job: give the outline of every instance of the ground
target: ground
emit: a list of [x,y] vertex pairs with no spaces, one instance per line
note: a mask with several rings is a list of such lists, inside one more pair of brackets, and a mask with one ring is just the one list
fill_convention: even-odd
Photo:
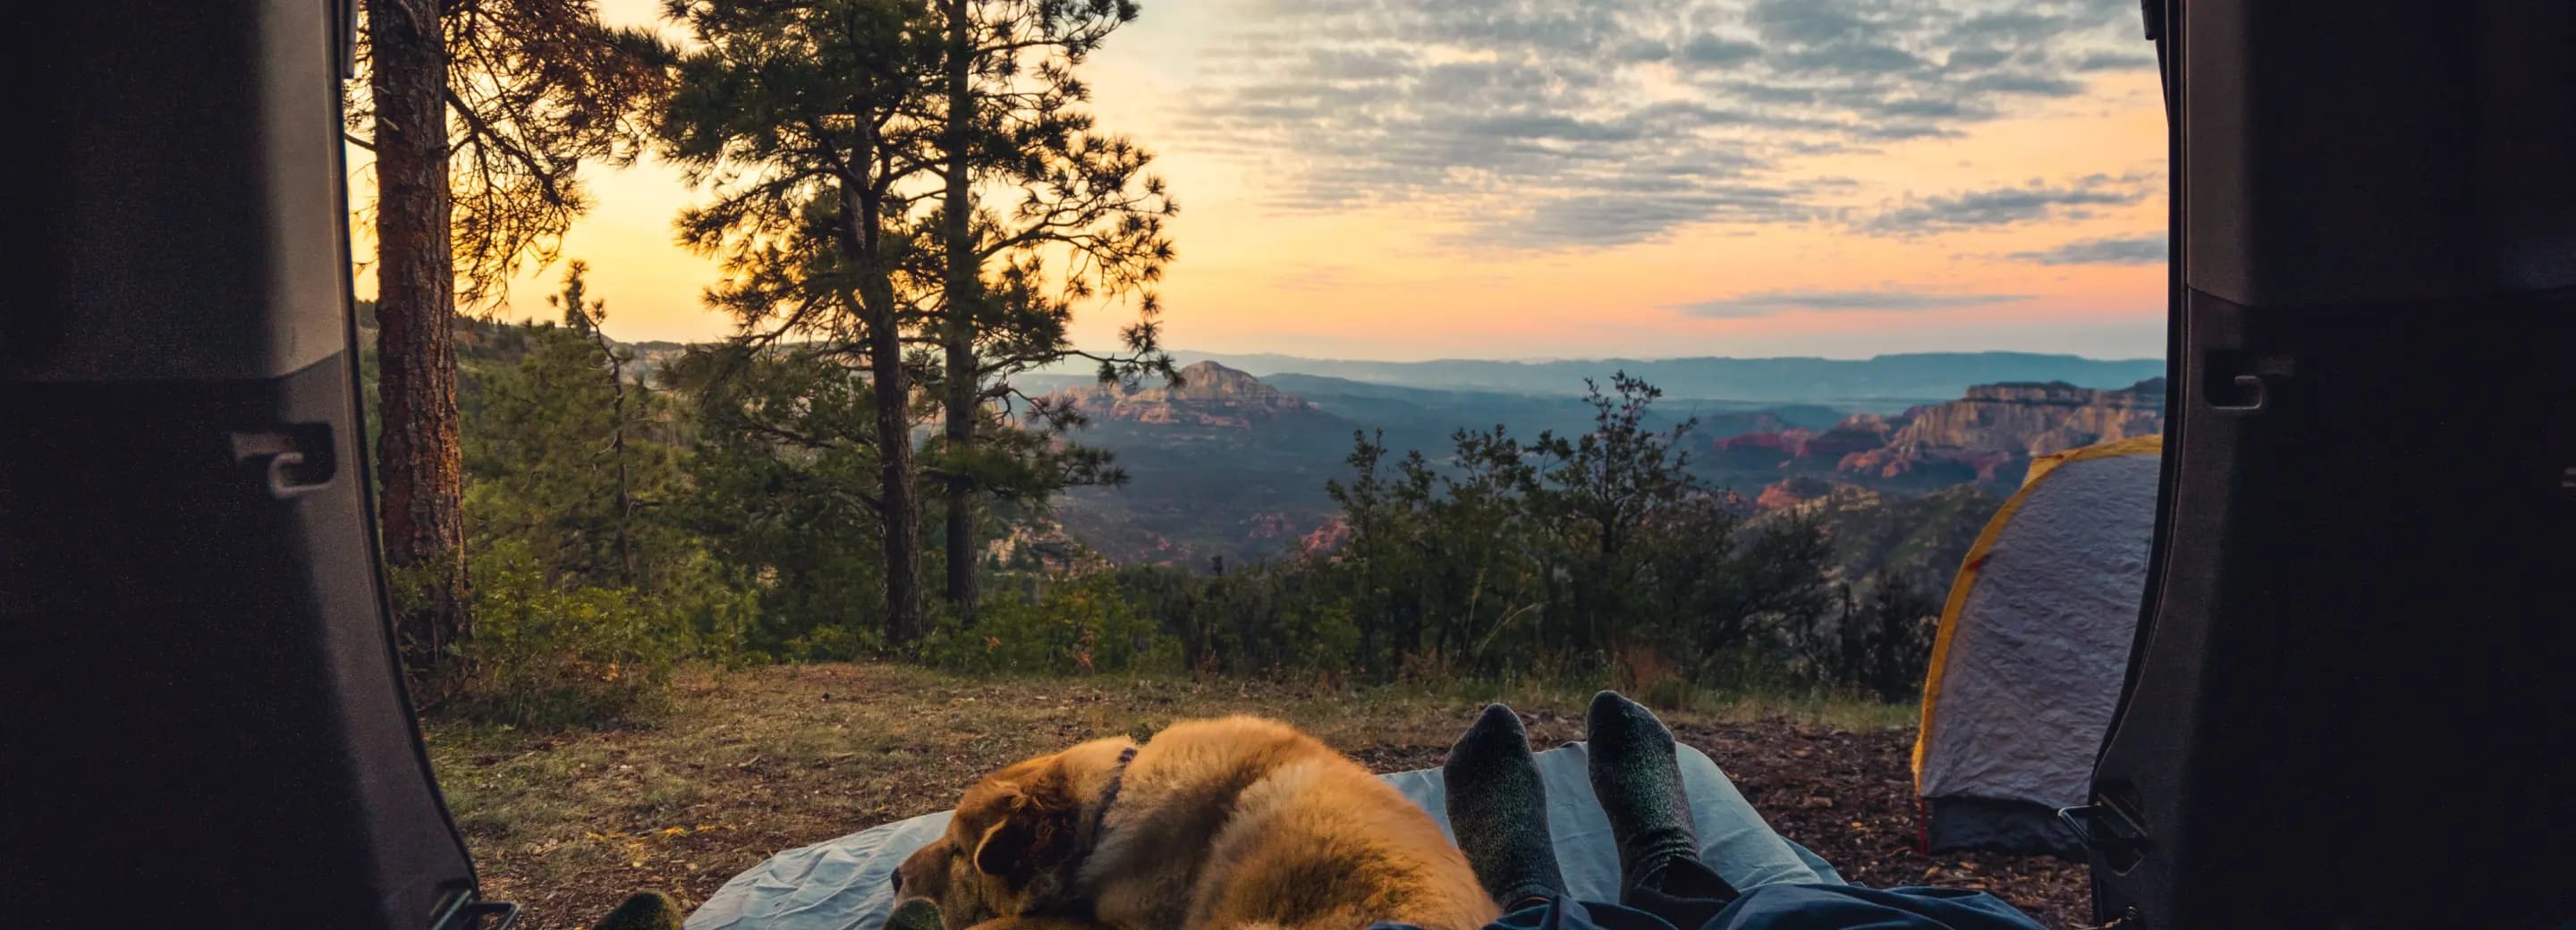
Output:
[[[1125,733],[1141,739],[1174,719],[1251,711],[1297,723],[1381,772],[1433,766],[1486,699],[1505,699],[1524,714],[1538,749],[1580,738],[1584,691],[1479,687],[1356,689],[1320,684],[1109,679],[980,680],[874,665],[805,665],[685,674],[668,708],[647,724],[605,731],[534,733],[433,718],[426,730],[440,782],[474,855],[487,897],[521,904],[529,928],[582,928],[638,888],[664,889],[694,907],[731,876],[775,852],[948,807],[979,774],[1095,736]],[[2055,928],[2082,926],[2088,887],[2083,867],[2051,859],[1986,855],[1924,857],[1912,852],[1917,830],[1907,761],[1912,741],[1911,708],[1846,703],[1700,700],[1662,712],[1684,742],[1708,752],[1779,831],[1815,850],[1860,884],[1962,886],[1994,891]]]

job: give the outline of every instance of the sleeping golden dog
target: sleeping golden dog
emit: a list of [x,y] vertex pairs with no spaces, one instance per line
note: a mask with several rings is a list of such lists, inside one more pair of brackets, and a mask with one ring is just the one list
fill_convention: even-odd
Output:
[[896,871],[897,906],[921,899],[936,905],[946,930],[991,923],[998,927],[1106,927],[1115,930],[1227,930],[1260,926],[1292,930],[1359,930],[1378,920],[1402,921],[1432,930],[1473,930],[1499,915],[1464,858],[1423,810],[1353,761],[1287,725],[1248,716],[1176,723],[1140,747],[1125,738],[1099,740],[1009,766],[967,790],[944,836],[910,856]]

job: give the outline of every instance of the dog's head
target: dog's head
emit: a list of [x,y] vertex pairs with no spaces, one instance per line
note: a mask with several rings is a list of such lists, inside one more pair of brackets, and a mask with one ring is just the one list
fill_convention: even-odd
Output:
[[1126,739],[1106,739],[1012,765],[979,781],[966,792],[943,835],[911,855],[899,866],[895,876],[897,905],[923,899],[937,906],[945,930],[959,930],[996,917],[1028,914],[1080,898],[1071,867],[1081,859],[1081,817],[1096,804],[1115,772],[1121,752],[1135,745]]

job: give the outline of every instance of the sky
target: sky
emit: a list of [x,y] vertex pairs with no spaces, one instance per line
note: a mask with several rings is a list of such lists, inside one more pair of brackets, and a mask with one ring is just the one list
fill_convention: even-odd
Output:
[[[1160,287],[1169,347],[1359,359],[1769,356],[1859,358],[1888,352],[2014,350],[2144,359],[2163,352],[2165,183],[2163,115],[2151,46],[2142,39],[2135,1],[1967,2],[1955,0],[1144,0],[1143,13],[1082,66],[1102,128],[1143,142],[1183,210],[1171,227],[1180,254]],[[716,268],[674,243],[672,218],[704,195],[652,160],[627,169],[584,169],[597,207],[567,234],[563,255],[590,263],[589,293],[609,300],[608,332],[625,341],[720,339],[730,324],[698,300]],[[561,265],[520,276],[500,317],[543,316]],[[1130,304],[1089,307],[1076,320],[1077,341],[1104,348],[1135,311]],[[656,0],[602,0],[602,16],[618,24],[651,22]]]

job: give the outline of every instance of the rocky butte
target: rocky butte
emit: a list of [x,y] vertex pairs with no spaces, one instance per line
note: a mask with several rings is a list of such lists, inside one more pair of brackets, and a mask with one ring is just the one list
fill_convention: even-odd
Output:
[[2018,483],[2032,457],[2086,445],[2158,433],[2162,428],[2165,382],[2158,377],[2118,390],[2087,389],[2059,382],[1990,384],[1971,387],[1960,400],[1915,407],[1893,418],[1857,415],[1822,433],[1794,430],[1731,437],[1715,443],[1716,461],[1733,470],[1774,469],[1783,479],[1765,488],[1758,498],[1771,509],[1818,497],[1840,485],[1917,491],[1967,482],[2008,488]]
[[1180,386],[1168,386],[1152,380],[1132,386],[1116,384],[1091,385],[1056,391],[1055,398],[1075,401],[1077,408],[1095,420],[1118,421],[1147,424],[1249,429],[1259,422],[1289,417],[1305,418],[1322,413],[1319,409],[1245,373],[1210,361],[1203,361],[1180,369]]

